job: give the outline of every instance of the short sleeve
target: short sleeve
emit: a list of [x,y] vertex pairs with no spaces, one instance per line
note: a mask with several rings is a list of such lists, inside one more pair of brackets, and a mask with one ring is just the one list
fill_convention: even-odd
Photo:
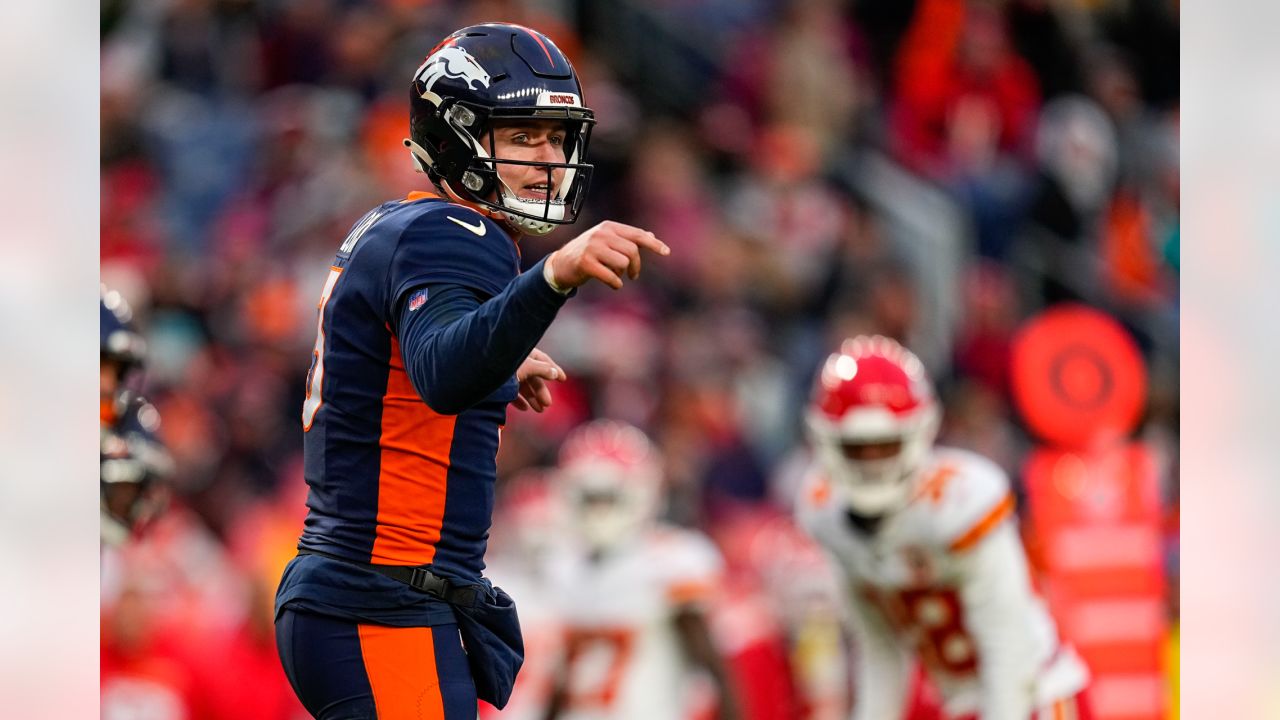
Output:
[[437,284],[460,285],[476,291],[485,298],[499,294],[518,273],[519,258],[514,241],[491,220],[468,208],[450,204],[442,204],[423,213],[404,229],[388,269],[391,292],[388,309],[394,314],[407,292],[422,286]]
[[943,457],[936,474],[948,474],[952,477],[940,479],[941,502],[938,508],[940,540],[950,552],[963,552],[973,547],[1014,516],[1015,501],[1007,476],[996,464],[974,453],[950,450]]
[[798,484],[797,491],[793,504],[797,518],[802,526],[811,527],[817,517],[827,510],[832,503],[836,502],[834,495],[834,488],[827,474],[815,463],[806,469],[802,478]]
[[669,603],[674,606],[700,603],[709,599],[720,586],[724,570],[724,561],[722,555],[712,542],[704,535],[686,530],[668,529],[661,532],[656,548],[660,552],[659,567],[663,568],[662,579],[664,594]]

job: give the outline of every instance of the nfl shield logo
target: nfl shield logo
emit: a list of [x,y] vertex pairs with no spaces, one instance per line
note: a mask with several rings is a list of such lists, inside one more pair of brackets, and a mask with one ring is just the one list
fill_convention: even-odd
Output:
[[423,289],[413,294],[409,300],[408,309],[411,311],[415,311],[424,305],[427,298],[427,290]]

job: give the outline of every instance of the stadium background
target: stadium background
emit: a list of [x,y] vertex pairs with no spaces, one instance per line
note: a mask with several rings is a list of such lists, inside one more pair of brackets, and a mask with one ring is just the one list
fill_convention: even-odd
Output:
[[[165,418],[162,433],[177,461],[174,508],[148,539],[103,568],[103,647],[136,647],[184,685],[199,717],[287,717],[294,712],[270,648],[269,595],[297,536],[302,510],[298,416],[314,325],[314,304],[337,241],[368,206],[422,186],[403,149],[406,77],[440,36],[467,23],[499,19],[531,25],[549,34],[573,59],[600,120],[590,156],[598,168],[582,226],[607,217],[651,228],[676,251],[622,294],[593,289],[568,306],[543,345],[571,374],[547,415],[512,415],[499,463],[504,478],[547,462],[567,429],[594,415],[626,419],[648,430],[664,448],[671,481],[670,517],[721,538],[732,563],[750,541],[737,530],[783,515],[801,457],[799,415],[816,365],[841,337],[866,330],[895,335],[917,350],[938,379],[948,408],[942,441],[986,452],[1020,481],[1035,439],[1011,403],[1011,345],[1020,324],[1050,304],[1073,299],[1105,310],[1126,326],[1142,352],[1150,382],[1142,423],[1132,434],[1157,461],[1167,617],[1176,634],[1178,557],[1178,7],[1173,2],[968,2],[478,2],[178,1],[102,3],[101,279],[130,299],[152,348],[145,387]],[[528,265],[571,235],[563,232],[522,243]],[[213,646],[238,654],[232,671],[207,667]]]

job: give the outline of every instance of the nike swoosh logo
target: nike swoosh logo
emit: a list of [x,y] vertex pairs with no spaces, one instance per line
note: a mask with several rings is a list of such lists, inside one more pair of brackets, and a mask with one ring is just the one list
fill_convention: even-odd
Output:
[[486,233],[486,227],[482,221],[472,225],[452,216],[446,216],[446,218],[471,232],[476,235],[483,237]]

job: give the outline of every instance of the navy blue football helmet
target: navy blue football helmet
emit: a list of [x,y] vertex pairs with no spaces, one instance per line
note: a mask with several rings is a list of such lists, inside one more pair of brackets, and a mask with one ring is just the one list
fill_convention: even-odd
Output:
[[120,293],[101,287],[100,292],[100,361],[104,370],[110,370],[111,378],[104,377],[101,402],[103,422],[111,422],[119,416],[136,391],[146,354],[146,342],[133,323],[131,309]]
[[[575,222],[588,189],[592,166],[584,162],[595,113],[583,103],[580,81],[566,56],[545,35],[523,26],[499,22],[470,26],[454,32],[434,48],[414,74],[410,91],[410,138],[405,140],[418,166],[446,196],[480,206],[492,216],[527,234],[543,235],[560,225]],[[480,141],[487,135],[492,149],[494,121],[538,118],[564,122],[566,162],[554,163],[507,160],[492,157]],[[497,172],[498,163],[545,167],[550,186],[553,169],[564,169],[564,178],[554,195],[543,200],[522,199],[502,183]]]
[[108,291],[104,286],[100,293],[100,342],[101,358],[115,362],[125,369],[141,366],[146,356],[146,342],[134,326],[132,320],[132,312],[128,304],[117,291]]

